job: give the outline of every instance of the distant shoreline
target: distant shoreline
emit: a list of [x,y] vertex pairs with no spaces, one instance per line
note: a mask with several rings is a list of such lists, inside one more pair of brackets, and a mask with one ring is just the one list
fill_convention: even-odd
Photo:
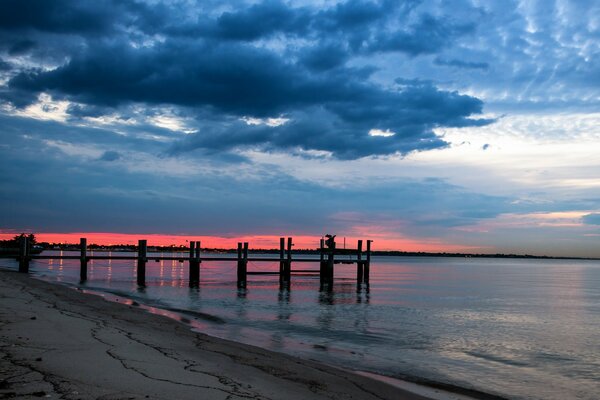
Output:
[[[371,256],[406,257],[438,257],[461,258],[487,258],[510,259],[538,259],[561,260],[577,260],[600,261],[600,258],[594,257],[554,256],[541,255],[519,254],[509,254],[497,253],[493,254],[479,253],[460,253],[438,252],[411,252],[395,250],[387,251],[376,250],[371,252]],[[133,245],[122,245],[102,246],[93,244],[88,246],[88,250],[93,251],[132,252],[137,251],[137,247]],[[148,252],[188,252],[189,248],[181,246],[148,246]],[[67,251],[79,251],[79,244],[62,244],[60,245],[54,245],[44,246],[44,250]],[[202,248],[202,253],[234,254],[238,251],[236,249]],[[280,249],[249,249],[249,254],[279,254]],[[319,249],[296,249],[292,252],[296,254],[319,255]],[[0,254],[4,253],[2,248],[0,248]],[[338,249],[343,252],[343,249]]]

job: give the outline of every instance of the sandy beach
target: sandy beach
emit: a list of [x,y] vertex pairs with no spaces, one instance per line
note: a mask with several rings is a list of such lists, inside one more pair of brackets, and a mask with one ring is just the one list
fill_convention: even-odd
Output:
[[241,398],[264,399],[422,399],[426,398],[379,381],[321,364],[193,332],[186,325],[165,317],[150,314],[134,306],[110,302],[98,297],[8,271],[0,271],[1,328],[0,397],[7,398],[124,399],[164,398],[173,399],[230,399]]

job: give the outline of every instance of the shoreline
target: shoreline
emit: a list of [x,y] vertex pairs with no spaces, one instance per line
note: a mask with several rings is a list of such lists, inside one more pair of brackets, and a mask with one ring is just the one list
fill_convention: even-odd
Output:
[[[197,397],[200,391],[216,398],[281,398],[307,398],[352,398],[405,399],[409,400],[494,398],[478,392],[474,398],[457,392],[359,371],[351,371],[211,336],[195,331],[174,312],[169,316],[143,309],[151,306],[138,307],[109,300],[101,293],[87,294],[81,290],[0,269],[0,286],[2,290],[2,363],[31,375],[37,378],[20,384],[7,374],[7,366],[2,364],[1,395],[20,395],[59,394],[66,398],[95,398],[120,392],[134,398],[178,398]],[[91,347],[83,352],[102,357],[88,357],[77,353],[77,342],[85,342]],[[211,384],[197,384],[190,374],[199,374],[201,382],[206,381]],[[129,344],[139,348],[137,352],[125,350]],[[74,361],[66,365],[64,356],[73,357]],[[224,365],[229,373],[218,375]],[[61,332],[73,340],[68,341],[56,332]],[[202,373],[193,369],[202,364]],[[172,376],[178,370],[181,375],[178,379]],[[170,343],[173,347],[164,347],[164,342]],[[88,331],[78,325],[88,325]],[[181,365],[171,370],[173,363]],[[154,344],[158,335],[162,340]],[[220,359],[210,363],[206,359]],[[72,330],[80,333],[73,337]],[[43,354],[40,358],[31,353]],[[24,315],[35,314],[26,319]],[[100,382],[94,375],[101,376]]]
[[[386,375],[376,372],[344,368],[337,365],[311,359],[310,361],[322,364],[354,374],[370,378],[415,394],[419,394],[431,400],[508,400],[506,398],[454,385],[434,381],[408,377],[400,378]],[[101,297],[107,301],[129,305],[153,314],[163,316],[188,326],[192,331],[203,334],[200,327],[193,323],[196,318],[213,320],[219,317],[204,314],[200,316],[194,311],[152,306],[142,303],[122,295],[90,289],[83,289],[70,284],[65,284],[68,288]],[[262,347],[242,342],[234,342],[240,344],[264,349]],[[223,340],[229,340],[218,336],[205,334]],[[289,355],[305,360],[305,358]]]

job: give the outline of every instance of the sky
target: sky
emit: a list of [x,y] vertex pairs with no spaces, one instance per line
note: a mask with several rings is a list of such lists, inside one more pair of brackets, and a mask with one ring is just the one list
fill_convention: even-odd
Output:
[[374,239],[374,250],[449,251],[600,257],[600,3],[596,1],[331,1],[53,0],[0,0],[0,237],[28,231],[58,241],[93,235],[99,242],[130,241],[147,236],[158,242],[199,239],[227,247],[241,237],[257,247],[275,247],[279,236],[295,236],[299,247],[309,246],[326,232],[353,240]]

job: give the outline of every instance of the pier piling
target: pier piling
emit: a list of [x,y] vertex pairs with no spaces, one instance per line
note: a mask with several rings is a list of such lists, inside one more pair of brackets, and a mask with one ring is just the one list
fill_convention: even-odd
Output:
[[194,287],[199,285],[199,260],[200,242],[192,241],[190,242],[189,259],[189,286]]
[[334,275],[335,254],[336,245],[335,240],[335,236],[331,236],[327,241],[328,250],[328,255],[326,275],[326,280],[330,287],[333,285]]
[[326,278],[326,274],[327,262],[326,262],[324,257],[325,253],[325,246],[324,242],[325,242],[323,238],[321,238],[320,241],[320,252],[319,250],[320,258],[320,283],[322,284],[325,282]]
[[29,247],[28,238],[24,235],[20,238],[19,255],[19,272],[24,273],[29,273]]
[[88,262],[87,255],[87,239],[85,238],[80,238],[80,282],[85,282],[87,279],[87,266]]
[[363,276],[364,268],[362,258],[362,248],[363,242],[362,240],[358,240],[357,249],[357,284],[359,284],[360,285],[363,281]]
[[237,249],[238,260],[237,267],[237,279],[238,287],[245,288],[247,283],[247,274],[248,252],[248,242],[244,242],[243,244],[240,242]]
[[364,283],[369,283],[370,270],[371,254],[371,246],[372,240],[367,240],[366,247],[366,261],[364,264],[364,275],[363,279]]
[[291,237],[287,237],[287,258],[284,265],[284,273],[285,277],[284,278],[286,282],[290,282],[291,280],[291,270],[292,258],[291,254],[292,250],[292,246],[293,246]]
[[280,237],[279,262],[279,274],[280,282],[284,282],[285,280],[285,239],[284,237]]
[[145,286],[146,269],[147,255],[147,240],[138,240],[138,247],[137,270],[137,282],[138,286]]

